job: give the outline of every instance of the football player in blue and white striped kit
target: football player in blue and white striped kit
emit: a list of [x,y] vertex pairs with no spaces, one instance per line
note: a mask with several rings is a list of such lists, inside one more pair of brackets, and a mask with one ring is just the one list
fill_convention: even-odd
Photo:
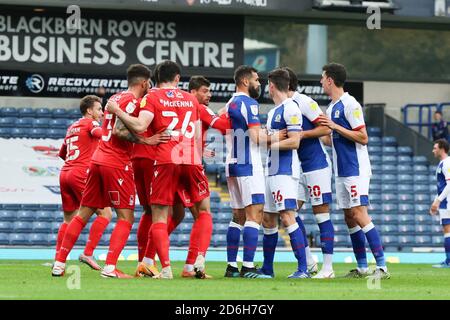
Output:
[[[320,238],[323,261],[322,270],[312,278],[318,279],[335,278],[332,263],[334,245],[334,228],[330,216],[330,205],[332,201],[332,190],[331,185],[332,173],[331,162],[322,142],[319,137],[330,135],[331,131],[327,126],[318,125],[319,117],[323,113],[316,101],[306,95],[301,94],[297,91],[298,79],[295,73],[292,69],[285,67],[284,69],[288,71],[290,76],[289,95],[298,106],[302,114],[302,118],[303,136],[298,151],[301,172],[298,199],[299,210],[306,201],[311,203],[314,215],[320,231]],[[309,249],[306,235],[306,231],[300,217],[297,215],[297,221],[305,233],[306,250],[309,272],[317,271],[317,265],[312,257]]]
[[446,260],[439,264],[432,266],[436,268],[450,268],[450,158],[448,154],[450,147],[446,139],[439,139],[434,142],[433,150],[432,151],[435,157],[439,159],[440,161],[436,171],[437,184],[438,194],[433,203],[430,209],[430,214],[433,215],[439,213],[444,235],[444,245],[446,257]]
[[287,130],[287,139],[277,142],[272,142],[268,147],[268,151],[266,171],[266,202],[264,208],[264,218],[263,222],[264,232],[263,244],[264,256],[264,263],[259,272],[266,275],[274,276],[273,265],[273,260],[278,238],[278,217],[279,215],[290,238],[291,247],[298,262],[297,270],[287,277],[290,278],[310,278],[307,267],[304,238],[303,233],[294,217],[297,210],[297,199],[300,174],[300,166],[297,151],[300,143],[302,127],[302,115],[296,103],[288,97],[289,83],[289,73],[282,69],[275,69],[268,74],[269,82],[269,94],[276,106],[269,111],[266,129],[270,136],[281,130]]
[[[375,279],[386,279],[390,278],[385,262],[384,251],[380,237],[368,214],[367,207],[369,203],[369,186],[371,174],[371,167],[367,148],[368,138],[361,105],[343,89],[347,74],[344,66],[336,63],[331,63],[324,66],[321,82],[324,92],[330,96],[332,101],[327,110],[327,116],[321,115],[318,123],[328,126],[332,131],[333,164],[336,180],[336,193],[338,206],[344,210],[346,223],[349,229],[354,252],[358,265],[357,269],[351,270],[345,277],[357,277],[370,276]],[[373,274],[369,276],[367,261],[365,245],[366,238],[376,261],[377,266]]]

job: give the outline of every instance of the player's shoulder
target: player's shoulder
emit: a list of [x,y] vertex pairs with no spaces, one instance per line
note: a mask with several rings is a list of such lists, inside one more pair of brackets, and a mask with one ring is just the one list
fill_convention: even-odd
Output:
[[346,109],[347,108],[353,109],[358,108],[362,108],[362,107],[358,101],[352,96],[347,92],[341,97],[341,99],[340,100]]
[[299,109],[297,103],[291,98],[289,98],[284,101],[283,100],[282,106],[283,106],[285,111],[288,110],[292,110],[299,111]]

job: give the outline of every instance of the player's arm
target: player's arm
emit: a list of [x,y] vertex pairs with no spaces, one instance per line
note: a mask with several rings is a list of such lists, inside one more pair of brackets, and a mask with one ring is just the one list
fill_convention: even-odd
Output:
[[135,133],[139,133],[145,131],[152,121],[154,117],[154,113],[144,110],[140,112],[138,117],[131,116],[120,108],[119,104],[115,101],[109,100],[106,107],[109,112],[115,114],[123,123],[129,130]]
[[282,140],[277,142],[273,142],[270,146],[271,149],[286,150],[295,150],[299,148],[300,142],[303,132],[299,131],[288,131],[287,134],[287,139]]
[[221,114],[223,115],[213,118],[210,124],[211,127],[220,131],[222,134],[226,134],[226,131],[230,129],[231,129],[231,127],[229,119],[226,114]]
[[325,136],[329,136],[331,133],[331,129],[328,127],[320,124],[316,122],[317,123],[314,123],[316,127],[314,129],[308,130],[303,131],[303,139],[312,138],[319,138]]
[[259,126],[250,126],[248,132],[249,132],[249,136],[252,142],[256,144],[265,144],[269,146],[273,143],[279,142],[287,137],[287,130],[285,129],[281,130],[277,132],[272,135],[268,135],[267,131]]
[[320,137],[321,141],[325,144],[324,145],[331,147],[332,146],[331,135],[330,134]]
[[347,129],[337,124],[333,121],[324,115],[321,115],[319,122],[320,124],[326,126],[332,130],[335,131],[344,137],[350,140],[363,145],[367,145],[368,141],[368,135],[366,129],[364,125],[357,127],[352,130]]
[[320,117],[323,114],[317,102],[312,99],[307,99],[309,100],[293,101],[298,104],[302,104],[303,108],[300,109],[303,116],[304,116],[314,124],[315,128],[308,130],[304,130],[302,139],[314,138],[318,138],[329,135],[331,132],[331,128],[324,126],[319,123]]
[[64,142],[61,147],[59,151],[59,152],[58,156],[63,160],[65,161],[67,154],[67,146],[65,142]]
[[446,185],[444,189],[435,199],[430,209],[430,213],[431,215],[435,215],[438,211],[441,202],[445,200],[450,194],[450,166],[444,164],[442,171],[446,180]]
[[115,125],[113,129],[113,134],[119,138],[123,140],[129,141],[134,143],[150,145],[156,145],[160,143],[165,143],[170,140],[170,136],[166,133],[158,133],[150,137],[144,137],[140,135],[130,132],[123,123],[120,119],[116,119]]
[[272,142],[270,146],[271,149],[286,150],[294,150],[299,149],[300,141],[303,137],[302,128],[302,114],[298,108],[295,104],[287,104],[284,111],[283,116],[286,126],[287,134],[287,138],[276,142]]

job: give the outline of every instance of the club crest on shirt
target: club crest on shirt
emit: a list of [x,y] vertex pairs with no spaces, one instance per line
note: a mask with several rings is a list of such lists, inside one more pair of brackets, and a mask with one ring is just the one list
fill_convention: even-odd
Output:
[[166,96],[169,98],[174,98],[175,96],[175,94],[173,90],[169,90],[171,91],[166,92]]
[[280,122],[281,120],[281,115],[279,114],[277,115],[276,116],[274,121],[276,122]]
[[136,108],[136,105],[134,103],[130,102],[129,102],[126,107],[126,112],[130,114],[131,113],[133,113]]
[[252,105],[251,104],[250,109],[253,115],[258,115],[258,105]]
[[175,94],[176,98],[183,99],[184,98],[183,94],[179,91],[178,90]]
[[339,118],[340,114],[340,110],[336,110],[334,116],[335,118]]

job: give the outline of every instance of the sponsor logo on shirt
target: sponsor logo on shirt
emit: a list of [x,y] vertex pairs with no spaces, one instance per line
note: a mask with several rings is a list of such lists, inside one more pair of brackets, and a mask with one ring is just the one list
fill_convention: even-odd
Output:
[[120,178],[118,180],[119,185],[121,186],[124,180]]
[[353,112],[353,114],[354,118],[359,119],[361,119],[362,115],[362,111],[359,107],[357,110],[356,108]]
[[317,103],[315,102],[311,102],[310,105],[311,110],[316,111],[320,108],[319,107]]
[[291,124],[299,124],[300,122],[299,118],[298,117],[294,115],[295,116],[291,116],[290,120]]

